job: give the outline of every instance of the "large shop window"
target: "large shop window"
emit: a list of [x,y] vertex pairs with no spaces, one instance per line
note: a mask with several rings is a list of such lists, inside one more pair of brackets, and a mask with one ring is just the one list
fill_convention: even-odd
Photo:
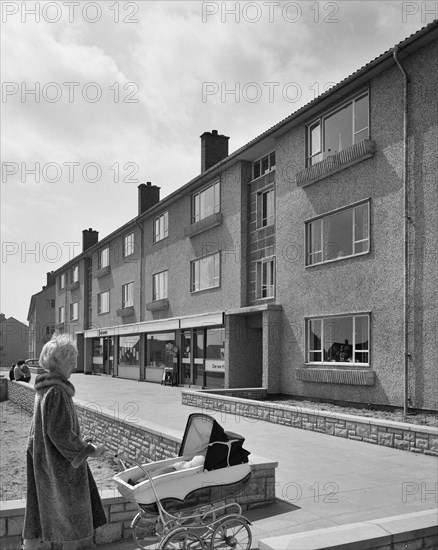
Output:
[[166,367],[173,368],[177,361],[178,356],[175,337],[175,332],[170,332],[168,333],[156,333],[147,335],[146,364],[147,367],[159,367],[163,368]]
[[217,253],[210,255],[198,260],[193,261],[191,264],[191,292],[199,291],[211,288],[219,287],[220,283],[220,255],[218,251]]
[[348,365],[369,366],[370,341],[369,328],[369,314],[362,315],[348,315],[336,317],[332,317],[308,319],[306,323],[307,335],[307,364],[323,364],[332,363]]
[[215,213],[220,212],[220,183],[219,180],[198,192],[192,195],[192,223],[195,223]]
[[205,387],[215,388],[224,388],[225,362],[225,328],[213,328],[206,331],[205,370]]
[[369,201],[357,206],[348,208],[333,214],[327,215],[306,224],[306,265],[312,265],[369,252],[370,231],[369,210]]
[[132,336],[121,336],[119,339],[119,349],[118,356],[119,364],[123,366],[139,367],[139,355],[140,335],[134,335]]
[[369,138],[369,97],[367,91],[350,100],[335,110],[311,123],[307,128],[307,152],[306,167],[311,166],[351,146]]

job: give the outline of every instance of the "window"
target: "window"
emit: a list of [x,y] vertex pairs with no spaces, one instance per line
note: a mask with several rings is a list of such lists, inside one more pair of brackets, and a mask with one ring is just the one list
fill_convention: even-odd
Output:
[[210,288],[218,287],[220,284],[220,257],[219,252],[194,261],[191,264],[191,292],[203,290]]
[[98,252],[98,269],[101,269],[106,267],[109,266],[109,247],[106,247]]
[[275,196],[274,189],[272,188],[266,191],[263,191],[257,194],[257,228],[262,228],[274,224],[275,220]]
[[153,275],[153,301],[157,300],[164,299],[168,297],[168,270],[161,272]]
[[70,304],[70,321],[78,320],[79,316],[79,302],[74,302]]
[[59,289],[61,290],[65,288],[65,273],[63,273],[59,275],[59,280],[58,278],[59,285]]
[[119,347],[118,351],[119,359],[119,364],[127,366],[139,366],[139,354],[140,336],[135,335],[133,336],[121,336],[119,339]]
[[369,139],[369,97],[367,91],[349,101],[337,109],[322,117],[315,121],[307,127],[307,153],[306,166],[311,166],[323,160],[329,156],[337,153],[365,139]]
[[271,298],[275,296],[275,261],[274,257],[269,259],[257,262],[257,299]]
[[211,215],[220,211],[220,184],[219,180],[212,184],[192,196],[192,223],[197,222]]
[[135,283],[132,282],[122,285],[122,308],[133,306],[134,304],[133,294],[134,284]]
[[177,365],[178,356],[176,344],[175,334],[173,331],[168,333],[156,333],[147,335],[146,358],[146,366],[151,367],[165,367],[172,368]]
[[55,308],[55,299],[46,299],[46,308],[49,309]]
[[157,242],[167,237],[168,237],[168,211],[159,216],[154,219],[154,224],[153,243]]
[[270,154],[258,160],[253,163],[253,179],[255,179],[266,174],[267,173],[275,169],[276,165],[275,152],[271,152]]
[[131,256],[134,252],[134,234],[133,232],[124,236],[123,251],[123,257]]
[[55,331],[55,329],[54,325],[47,325],[45,328],[45,332],[47,336],[52,336]]
[[58,310],[58,322],[60,323],[64,323],[65,321],[65,308],[64,306],[60,306]]
[[98,314],[108,313],[109,311],[109,307],[110,291],[108,290],[98,294],[97,299],[98,297]]
[[311,265],[369,252],[369,202],[366,202],[311,221],[306,224],[306,265]]
[[350,365],[369,365],[369,315],[354,315],[350,316],[331,317],[307,320],[307,363],[342,363]]
[[79,281],[79,267],[80,266],[76,265],[75,266],[71,268],[71,274],[70,272],[71,278],[71,283],[74,283]]

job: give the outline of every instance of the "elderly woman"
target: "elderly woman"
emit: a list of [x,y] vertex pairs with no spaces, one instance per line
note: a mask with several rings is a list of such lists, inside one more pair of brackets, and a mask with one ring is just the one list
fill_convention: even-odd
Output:
[[74,387],[68,379],[76,366],[78,350],[68,335],[59,335],[52,338],[42,349],[39,364],[49,372],[38,375],[35,381],[35,402],[33,419],[28,442],[27,455],[27,500],[23,532],[24,550],[37,549],[41,541],[63,542],[63,550],[76,550],[78,541],[92,537],[94,529],[106,523],[105,515],[96,485],[87,463],[87,458],[91,456],[100,456],[105,448],[95,446],[81,438],[79,425],[73,400],[75,393]]

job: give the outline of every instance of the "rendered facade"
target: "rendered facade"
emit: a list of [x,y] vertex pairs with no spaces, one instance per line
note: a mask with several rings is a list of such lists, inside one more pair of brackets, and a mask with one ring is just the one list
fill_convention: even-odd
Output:
[[28,351],[27,358],[39,358],[42,348],[47,341],[49,341],[55,331],[55,290],[56,278],[51,271],[47,276],[47,284],[43,286],[41,291],[32,296],[27,317],[29,325]]
[[158,186],[139,185],[139,215],[100,241],[92,229],[84,231],[84,252],[56,272],[56,311],[58,330],[67,330],[76,336],[80,352],[80,370],[160,383],[165,369],[174,370],[179,384],[210,388],[266,387],[268,392],[340,402],[437,410],[437,245],[438,231],[437,168],[438,26],[436,22],[420,30],[237,151],[228,156],[228,138],[214,130],[201,135],[201,174],[161,201]]

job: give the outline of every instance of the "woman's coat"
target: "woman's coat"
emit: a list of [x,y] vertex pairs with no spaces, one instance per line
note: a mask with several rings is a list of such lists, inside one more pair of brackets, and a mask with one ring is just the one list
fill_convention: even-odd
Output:
[[33,419],[28,442],[27,455],[27,500],[23,533],[23,539],[38,539],[55,542],[64,541],[77,541],[91,537],[94,529],[106,523],[106,518],[94,479],[87,463],[87,458],[93,454],[94,446],[83,441],[80,435],[80,428],[72,397],[76,394],[74,387],[66,378],[59,374],[49,372],[37,376],[35,383],[36,394]]

